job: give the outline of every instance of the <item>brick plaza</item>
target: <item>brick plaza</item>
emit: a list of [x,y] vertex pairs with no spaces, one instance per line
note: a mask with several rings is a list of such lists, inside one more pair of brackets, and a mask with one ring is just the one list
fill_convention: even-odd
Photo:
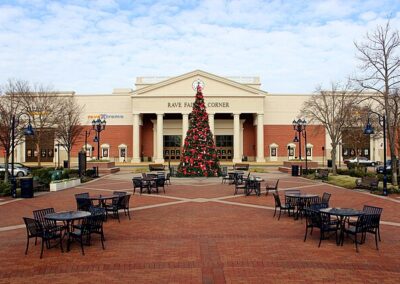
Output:
[[85,256],[81,255],[79,244],[73,243],[70,252],[61,253],[59,248],[45,249],[43,259],[39,259],[40,245],[35,247],[31,239],[28,255],[24,255],[26,240],[26,232],[22,216],[32,216],[32,210],[53,206],[58,211],[76,209],[74,194],[81,192],[93,194],[106,194],[116,190],[132,191],[131,179],[133,174],[128,171],[123,171],[71,189],[38,195],[31,199],[0,199],[0,283],[201,283],[398,283],[400,276],[400,199],[393,195],[387,198],[363,192],[353,191],[276,172],[258,174],[268,181],[280,180],[280,192],[282,199],[284,189],[300,189],[304,192],[322,195],[324,191],[332,193],[331,207],[348,207],[360,209],[366,204],[383,207],[381,226],[382,239],[376,251],[373,235],[368,235],[366,243],[360,246],[360,252],[356,253],[354,243],[347,238],[343,246],[337,246],[333,237],[323,241],[318,249],[319,233],[317,229],[304,243],[305,221],[283,215],[279,221],[273,217],[274,202],[272,194],[257,196],[234,195],[234,185],[221,184],[221,178],[190,178],[172,179],[172,185],[166,186],[166,194],[134,194],[130,202],[132,221],[121,214],[121,222],[111,218],[105,224],[106,249],[102,250],[98,236],[93,237],[92,245],[85,248]]

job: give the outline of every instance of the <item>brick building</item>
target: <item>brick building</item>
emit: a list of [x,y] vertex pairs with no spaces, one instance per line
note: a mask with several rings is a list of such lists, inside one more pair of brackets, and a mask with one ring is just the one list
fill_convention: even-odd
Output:
[[[179,160],[184,137],[189,125],[189,117],[195,97],[197,83],[202,85],[211,129],[214,135],[219,155],[221,161],[229,161],[280,162],[285,160],[299,158],[299,143],[292,142],[295,135],[291,121],[300,115],[300,108],[311,94],[271,94],[261,89],[261,83],[258,77],[223,77],[197,70],[175,77],[136,77],[135,89],[114,89],[111,94],[103,94],[83,95],[71,93],[84,108],[81,120],[87,131],[86,144],[84,131],[81,141],[73,148],[72,156],[74,161],[79,150],[86,149],[88,158],[97,157],[98,145],[94,142],[95,132],[90,130],[92,119],[106,119],[107,125],[100,138],[100,157],[112,161],[134,163],[154,161],[158,163]],[[330,141],[322,125],[307,125],[307,147],[302,143],[302,157],[305,158],[305,152],[309,160],[323,162],[330,156]],[[64,150],[56,142],[46,144],[48,149],[42,149],[42,160],[57,162],[66,158]],[[367,139],[367,143],[360,150],[362,154],[376,160],[381,160],[382,148],[379,141]],[[18,146],[16,157],[17,161],[29,161],[39,154],[27,143]],[[338,156],[348,152],[343,143],[343,149],[339,149]],[[49,137],[50,142],[54,138]]]

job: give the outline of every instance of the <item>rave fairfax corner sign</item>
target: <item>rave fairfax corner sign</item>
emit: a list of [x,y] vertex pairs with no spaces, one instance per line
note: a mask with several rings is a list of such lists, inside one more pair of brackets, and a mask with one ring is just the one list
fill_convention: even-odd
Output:
[[[194,103],[192,102],[168,102],[167,105],[168,108],[192,108]],[[215,108],[229,108],[229,102],[207,102],[206,105],[206,107]]]

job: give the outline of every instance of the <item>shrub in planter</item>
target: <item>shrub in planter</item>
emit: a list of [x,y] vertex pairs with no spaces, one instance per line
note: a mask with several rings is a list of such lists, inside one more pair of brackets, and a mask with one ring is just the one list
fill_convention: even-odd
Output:
[[52,172],[56,169],[52,168],[37,168],[33,170],[32,169],[32,173],[33,177],[41,183],[45,184],[45,185],[49,186],[51,179]]
[[0,181],[0,195],[4,196],[6,195],[10,195],[11,191],[11,184],[9,182],[5,182],[1,180]]
[[96,173],[95,174],[95,170],[91,169],[87,169],[86,172],[85,176],[86,175],[88,177],[94,177]]

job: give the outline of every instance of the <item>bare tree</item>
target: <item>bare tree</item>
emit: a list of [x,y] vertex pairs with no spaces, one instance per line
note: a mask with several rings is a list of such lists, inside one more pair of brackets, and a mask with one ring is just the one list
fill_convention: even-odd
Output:
[[305,117],[307,117],[310,123],[316,122],[324,126],[331,140],[331,156],[333,168],[333,174],[336,174],[336,159],[337,147],[342,138],[342,132],[348,125],[349,118],[353,115],[352,110],[354,106],[356,106],[359,101],[359,92],[351,89],[350,83],[348,83],[344,86],[338,83],[332,83],[330,90],[324,90],[320,87],[317,88],[315,94],[308,99],[303,105],[301,112]]
[[68,158],[68,168],[70,168],[70,160],[72,148],[76,143],[80,135],[84,128],[81,124],[80,119],[83,109],[83,107],[78,105],[74,96],[69,97],[62,98],[62,103],[63,107],[58,115],[63,118],[58,121],[58,125],[56,129],[56,138],[63,146],[67,152]]
[[60,102],[60,96],[54,91],[49,87],[41,85],[37,85],[32,88],[32,91],[28,93],[21,96],[23,103],[24,110],[28,113],[31,118],[32,125],[35,129],[35,134],[33,137],[34,142],[36,146],[38,161],[38,165],[41,166],[41,148],[42,142],[47,130],[55,127],[58,123],[58,121],[61,117],[59,115],[63,106]]
[[[5,164],[5,168],[8,169],[9,160],[13,146],[14,148],[23,141],[24,135],[21,127],[27,124],[20,115],[23,107],[22,105],[21,96],[30,92],[29,84],[25,81],[12,80],[8,80],[7,84],[4,85],[0,94],[0,145],[4,150]],[[6,169],[5,173],[5,181],[8,181],[9,173]],[[13,119],[14,121],[14,142],[13,144],[12,137]]]
[[377,27],[372,33],[367,33],[364,42],[360,43],[354,42],[359,53],[358,58],[361,63],[360,68],[364,76],[357,79],[361,87],[375,92],[380,96],[376,96],[376,100],[381,107],[386,118],[386,126],[390,152],[392,163],[392,184],[397,185],[396,139],[396,130],[399,124],[399,119],[398,112],[392,108],[396,106],[398,110],[398,103],[392,97],[394,90],[398,89],[400,84],[400,61],[399,54],[400,40],[399,31],[391,28],[389,20],[386,25]]

